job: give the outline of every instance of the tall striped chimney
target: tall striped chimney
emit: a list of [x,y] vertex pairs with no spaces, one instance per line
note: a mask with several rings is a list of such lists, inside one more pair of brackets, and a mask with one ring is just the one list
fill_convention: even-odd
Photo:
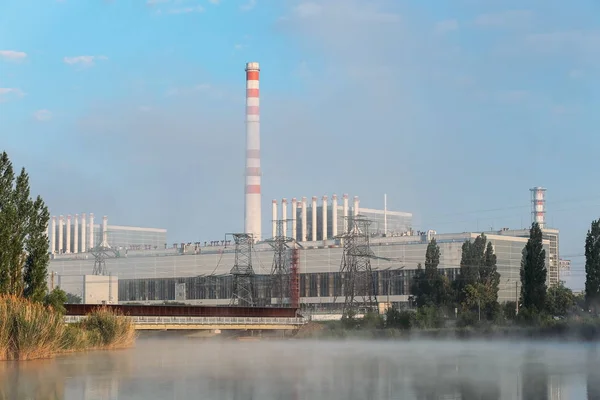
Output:
[[246,161],[245,184],[245,233],[252,233],[256,242],[261,240],[261,181],[260,158],[260,135],[259,90],[259,63],[255,62],[250,62],[246,64]]

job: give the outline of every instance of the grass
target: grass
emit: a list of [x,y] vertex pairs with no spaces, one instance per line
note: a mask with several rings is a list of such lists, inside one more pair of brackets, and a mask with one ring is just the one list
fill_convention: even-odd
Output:
[[98,308],[78,324],[65,325],[62,314],[49,307],[16,296],[0,296],[0,360],[26,360],[48,358],[60,353],[89,350],[125,348],[133,345],[135,341],[135,333],[134,326],[129,318],[114,312],[105,307]]

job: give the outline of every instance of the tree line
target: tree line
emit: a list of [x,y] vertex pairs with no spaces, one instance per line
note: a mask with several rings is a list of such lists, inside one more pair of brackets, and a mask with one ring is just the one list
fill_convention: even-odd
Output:
[[48,267],[50,260],[47,229],[50,216],[46,205],[41,196],[31,197],[29,175],[23,167],[17,175],[6,151],[0,155],[0,295],[8,295],[27,298],[35,302],[43,302],[61,307],[66,299],[66,294],[58,289],[49,294],[47,285]]

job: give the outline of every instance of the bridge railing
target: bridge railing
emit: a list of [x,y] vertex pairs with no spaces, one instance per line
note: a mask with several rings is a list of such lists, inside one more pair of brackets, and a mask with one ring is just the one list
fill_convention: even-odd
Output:
[[[168,317],[162,316],[158,317],[138,316],[130,316],[133,323],[137,325],[304,325],[307,321],[303,318],[269,318],[247,317]],[[86,318],[85,316],[64,316],[65,323],[76,323]]]

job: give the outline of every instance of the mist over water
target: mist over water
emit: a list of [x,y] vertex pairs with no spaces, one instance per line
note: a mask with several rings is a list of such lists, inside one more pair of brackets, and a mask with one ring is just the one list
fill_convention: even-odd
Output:
[[600,395],[600,356],[595,344],[562,344],[549,342],[525,343],[470,341],[303,341],[299,340],[244,342],[190,338],[175,334],[156,337],[141,337],[135,349],[68,355],[53,360],[0,364],[0,399],[299,399],[585,399]]

